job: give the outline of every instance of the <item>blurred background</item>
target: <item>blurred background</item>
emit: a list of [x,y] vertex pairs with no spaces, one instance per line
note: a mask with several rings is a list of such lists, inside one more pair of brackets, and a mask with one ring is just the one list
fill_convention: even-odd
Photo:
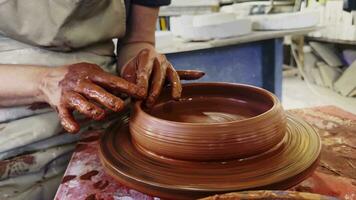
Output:
[[285,108],[295,108],[328,105],[336,105],[356,114],[356,0],[350,0],[237,0],[173,0],[171,5],[161,8],[157,27],[156,38],[159,51],[166,54],[176,68],[183,69],[194,68],[204,70],[209,74],[202,81],[221,81],[251,84],[265,88],[277,94],[281,98]]

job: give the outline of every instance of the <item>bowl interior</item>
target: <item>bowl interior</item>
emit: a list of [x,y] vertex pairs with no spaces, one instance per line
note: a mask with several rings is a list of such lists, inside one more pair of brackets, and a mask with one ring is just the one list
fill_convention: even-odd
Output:
[[176,122],[193,123],[219,123],[236,121],[254,117],[263,113],[272,108],[274,104],[274,100],[270,93],[262,89],[244,85],[221,83],[194,83],[183,85],[183,89],[182,98],[178,101],[172,100],[170,96],[170,89],[165,89],[162,93],[156,104],[150,109],[145,108],[144,111],[152,116],[157,118]]

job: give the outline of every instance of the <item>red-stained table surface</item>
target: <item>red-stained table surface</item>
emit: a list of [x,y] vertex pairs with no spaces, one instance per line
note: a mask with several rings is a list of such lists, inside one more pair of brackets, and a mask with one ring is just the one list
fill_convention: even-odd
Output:
[[[303,118],[315,127],[318,131],[322,138],[323,145],[320,164],[315,173],[310,177],[290,190],[309,192],[338,197],[341,199],[356,199],[356,116],[333,106],[318,107],[292,110],[289,111]],[[153,199],[159,199],[144,194],[121,184],[105,173],[98,156],[98,141],[101,131],[91,131],[86,134],[86,138],[79,142],[67,169],[56,195],[55,200],[108,200]]]

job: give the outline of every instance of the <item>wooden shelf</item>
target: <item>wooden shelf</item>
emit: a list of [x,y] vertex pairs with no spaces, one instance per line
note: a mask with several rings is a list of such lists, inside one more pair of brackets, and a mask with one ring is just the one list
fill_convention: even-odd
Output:
[[306,40],[311,41],[315,41],[331,43],[345,45],[356,45],[356,41],[354,40],[347,40],[333,39],[321,37],[314,37],[308,36],[307,35]]

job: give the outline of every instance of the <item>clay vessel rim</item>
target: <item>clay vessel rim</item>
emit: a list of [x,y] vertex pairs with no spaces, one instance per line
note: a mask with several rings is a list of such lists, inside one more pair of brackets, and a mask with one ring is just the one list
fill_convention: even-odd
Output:
[[247,87],[258,91],[262,93],[259,94],[264,94],[272,101],[273,105],[266,111],[258,115],[244,119],[226,122],[222,122],[204,123],[202,122],[198,123],[180,122],[163,119],[149,114],[141,107],[143,102],[144,101],[137,101],[134,106],[142,115],[146,118],[150,118],[155,121],[164,123],[168,123],[176,125],[180,125],[201,126],[208,126],[227,125],[231,124],[242,123],[255,120],[269,114],[271,112],[280,104],[278,98],[272,93],[262,88],[246,84],[242,84],[225,82],[199,82],[195,83],[188,83],[182,84],[184,90],[184,86],[197,86],[201,85],[208,86],[218,86],[225,87],[223,86],[243,87]]

